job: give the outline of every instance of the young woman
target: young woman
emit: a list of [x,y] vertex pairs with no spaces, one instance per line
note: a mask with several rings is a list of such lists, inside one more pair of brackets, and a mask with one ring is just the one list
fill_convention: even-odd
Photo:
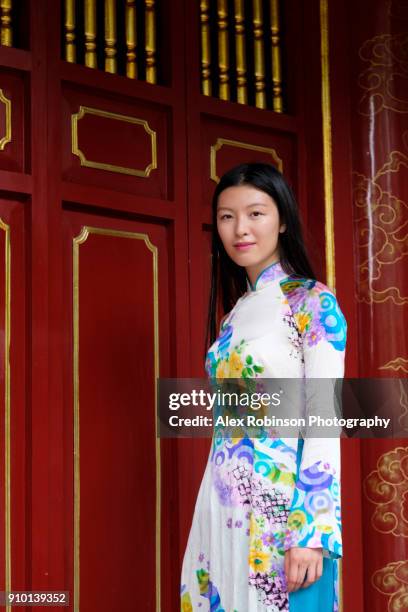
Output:
[[[338,609],[338,560],[342,555],[340,503],[340,438],[283,438],[277,437],[255,438],[214,435],[204,475],[198,495],[183,564],[181,580],[181,611],[270,612],[285,610],[292,612],[332,612]],[[269,164],[251,163],[234,167],[222,177],[215,190],[213,202],[212,281],[207,333],[206,373],[212,378],[315,378],[343,378],[347,324],[332,291],[315,278],[304,247],[297,205],[291,190],[281,173]],[[216,338],[216,310],[219,289],[225,313]]]

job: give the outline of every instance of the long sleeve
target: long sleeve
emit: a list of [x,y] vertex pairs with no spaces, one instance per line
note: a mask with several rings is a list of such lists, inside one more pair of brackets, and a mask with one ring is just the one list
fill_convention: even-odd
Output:
[[[307,279],[292,279],[283,289],[302,340],[305,383],[305,409],[307,422],[310,415],[319,415],[324,418],[338,416],[334,390],[334,382],[344,376],[344,364],[347,329],[347,324],[334,295],[323,283]],[[329,438],[310,436],[314,429],[307,426],[305,440],[299,440],[299,445],[303,444],[299,468],[287,523],[284,544],[285,551],[295,546],[316,548],[321,547],[326,551],[324,555],[336,559],[342,556],[340,476],[341,463],[340,450],[340,437],[334,435]]]

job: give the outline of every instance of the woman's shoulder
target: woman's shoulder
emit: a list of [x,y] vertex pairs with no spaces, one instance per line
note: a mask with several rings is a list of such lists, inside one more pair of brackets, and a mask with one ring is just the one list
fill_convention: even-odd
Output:
[[334,292],[324,283],[316,279],[301,276],[297,274],[291,274],[280,280],[280,286],[282,291],[290,306],[298,310],[306,305],[315,303],[318,306],[324,307],[327,305],[325,300],[329,300],[332,305],[334,304],[338,307],[338,301]]
[[282,291],[298,325],[299,330],[304,334],[310,330],[323,327],[328,331],[337,331],[344,340],[347,332],[347,323],[336,296],[332,290],[324,283],[315,279],[303,277],[299,275],[293,274],[281,279],[280,286]]

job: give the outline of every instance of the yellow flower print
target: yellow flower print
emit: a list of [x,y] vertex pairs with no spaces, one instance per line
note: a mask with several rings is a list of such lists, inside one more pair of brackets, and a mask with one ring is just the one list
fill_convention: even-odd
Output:
[[216,378],[221,378],[219,379],[227,378],[228,376],[228,365],[227,361],[223,360],[221,360],[217,367],[216,372]]
[[306,516],[304,512],[300,510],[295,510],[289,515],[287,525],[289,529],[294,530],[302,529],[306,522]]
[[252,549],[250,549],[248,560],[250,565],[255,572],[268,572],[270,567],[270,554],[265,552]]
[[260,535],[262,532],[262,530],[258,524],[258,523],[254,515],[254,513],[251,513],[250,522],[250,529],[251,539],[256,535]]
[[333,526],[331,525],[320,524],[316,524],[316,529],[323,533],[329,534],[333,533]]
[[279,482],[287,485],[292,486],[295,484],[296,480],[296,474],[292,472],[281,471],[279,475]]
[[185,592],[182,596],[181,601],[181,612],[193,612],[193,609],[191,601],[190,594]]
[[289,279],[284,282],[283,285],[285,292],[288,292],[293,291],[299,287],[302,286],[302,280],[294,279]]
[[232,351],[232,352],[229,359],[229,369],[230,377],[233,378],[237,378],[241,377],[243,366],[242,360],[236,351]]
[[309,313],[299,312],[294,315],[297,325],[299,330],[302,334],[310,322],[311,320],[311,314]]

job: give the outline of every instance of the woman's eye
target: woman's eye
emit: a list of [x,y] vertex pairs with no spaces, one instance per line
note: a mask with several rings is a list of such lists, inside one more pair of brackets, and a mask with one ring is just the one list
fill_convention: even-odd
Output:
[[223,219],[231,217],[231,215],[227,214],[223,214],[222,216],[221,214],[220,220],[224,220]]
[[253,211],[251,214],[258,216],[263,214],[259,211]]

